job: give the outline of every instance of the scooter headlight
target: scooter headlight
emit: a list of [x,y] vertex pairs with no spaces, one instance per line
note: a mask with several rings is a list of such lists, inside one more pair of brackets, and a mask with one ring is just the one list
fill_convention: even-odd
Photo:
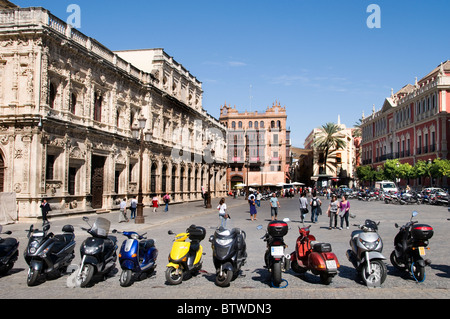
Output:
[[95,255],[98,251],[101,248],[98,246],[85,246],[84,249],[84,253],[88,255]]
[[31,254],[35,254],[37,250],[38,245],[39,247],[39,242],[37,241],[32,241],[29,246],[29,253]]
[[216,239],[216,242],[220,245],[225,246],[231,243],[232,241],[231,237],[230,239]]
[[380,238],[373,242],[369,242],[365,241],[360,238],[359,240],[363,246],[364,246],[369,250],[375,250],[379,244],[381,240]]

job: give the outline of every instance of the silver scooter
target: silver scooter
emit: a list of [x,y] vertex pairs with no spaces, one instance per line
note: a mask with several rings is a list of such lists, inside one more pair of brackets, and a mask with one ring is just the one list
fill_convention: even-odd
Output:
[[368,219],[363,225],[356,225],[359,229],[352,232],[350,243],[351,248],[346,254],[348,259],[358,271],[367,287],[378,287],[383,284],[387,276],[387,268],[385,262],[386,258],[382,255],[383,243],[381,238],[378,233],[378,223]]

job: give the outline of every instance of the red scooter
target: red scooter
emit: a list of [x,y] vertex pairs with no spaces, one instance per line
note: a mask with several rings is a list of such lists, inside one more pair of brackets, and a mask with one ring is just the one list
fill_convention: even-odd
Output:
[[291,255],[291,268],[297,273],[303,274],[309,270],[315,275],[320,275],[321,282],[327,285],[331,283],[333,278],[337,273],[340,265],[336,256],[332,251],[331,244],[327,243],[318,243],[313,235],[310,235],[310,230],[311,226],[299,228],[300,235],[297,239],[296,244],[296,250]]

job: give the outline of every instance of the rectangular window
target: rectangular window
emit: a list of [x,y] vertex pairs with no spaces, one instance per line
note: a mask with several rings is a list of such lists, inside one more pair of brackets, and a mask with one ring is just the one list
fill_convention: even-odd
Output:
[[47,155],[46,168],[46,179],[49,180],[53,180],[54,178],[54,170],[55,156],[53,155]]

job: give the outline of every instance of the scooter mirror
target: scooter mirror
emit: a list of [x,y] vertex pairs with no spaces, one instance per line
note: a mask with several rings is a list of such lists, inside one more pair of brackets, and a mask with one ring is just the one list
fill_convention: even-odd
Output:
[[7,231],[5,232],[4,233],[4,234],[9,235],[13,234],[12,233],[12,231]]
[[260,230],[264,227],[262,225],[258,225],[256,228],[258,230]]
[[394,228],[399,228],[399,226],[396,222],[394,226],[396,227]]
[[412,213],[412,217],[416,217],[418,214],[418,212],[417,211],[413,211]]
[[118,230],[114,229],[113,228],[112,233],[117,233],[117,231]]
[[169,235],[173,235],[174,234],[173,231],[169,230],[168,233]]
[[86,222],[89,221],[89,218],[85,216],[81,218],[83,219],[82,220]]

